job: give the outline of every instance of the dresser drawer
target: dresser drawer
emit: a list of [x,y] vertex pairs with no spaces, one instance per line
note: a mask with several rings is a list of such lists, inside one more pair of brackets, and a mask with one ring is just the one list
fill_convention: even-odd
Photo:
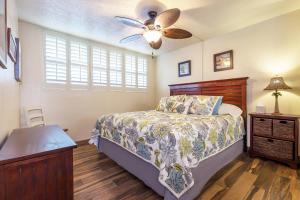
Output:
[[273,136],[274,136],[285,139],[289,139],[293,140],[294,138],[294,129],[295,123],[294,121],[284,120],[280,120],[274,119],[273,122]]
[[294,144],[293,142],[285,141],[274,139],[265,138],[263,137],[253,136],[253,150],[258,153],[275,158],[287,160],[293,160],[294,158],[293,149],[294,151]]
[[253,131],[254,135],[269,136],[273,135],[272,134],[272,119],[260,118],[253,118]]

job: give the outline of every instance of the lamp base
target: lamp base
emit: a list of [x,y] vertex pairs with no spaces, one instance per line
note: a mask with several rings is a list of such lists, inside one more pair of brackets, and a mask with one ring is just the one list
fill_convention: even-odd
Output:
[[272,115],[282,115],[282,113],[278,112],[273,112]]
[[[280,115],[279,108],[278,97],[279,96],[275,95],[275,106],[274,110],[273,115]],[[276,92],[277,94],[277,91]]]

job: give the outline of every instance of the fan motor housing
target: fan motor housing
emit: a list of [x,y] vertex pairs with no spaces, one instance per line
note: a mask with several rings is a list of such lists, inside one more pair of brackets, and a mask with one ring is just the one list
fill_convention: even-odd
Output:
[[157,12],[155,11],[150,11],[149,10],[148,15],[150,18],[150,19],[154,19],[157,15]]
[[144,25],[148,27],[149,30],[151,30],[155,29],[154,24],[155,19],[157,15],[157,12],[155,11],[149,11],[148,14],[148,16],[151,18],[147,20],[144,22]]

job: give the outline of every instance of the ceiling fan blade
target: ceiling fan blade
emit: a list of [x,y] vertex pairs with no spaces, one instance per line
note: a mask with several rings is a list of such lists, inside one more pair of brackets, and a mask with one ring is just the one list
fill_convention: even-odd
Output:
[[174,24],[178,19],[180,15],[180,10],[178,8],[174,8],[174,9],[167,10],[158,15],[155,20],[155,26],[159,26],[161,28],[165,28],[170,26]]
[[162,39],[159,39],[158,41],[154,43],[154,42],[148,44],[154,49],[159,49],[161,47],[162,43]]
[[183,39],[187,38],[192,37],[192,34],[189,32],[185,30],[177,28],[171,28],[163,30],[163,35],[168,38],[177,39]]
[[139,39],[144,35],[141,34],[135,34],[124,38],[120,40],[120,43],[123,44],[135,41]]
[[115,19],[124,24],[132,27],[139,28],[145,28],[145,25],[141,22],[139,20],[126,17],[119,16],[115,16]]

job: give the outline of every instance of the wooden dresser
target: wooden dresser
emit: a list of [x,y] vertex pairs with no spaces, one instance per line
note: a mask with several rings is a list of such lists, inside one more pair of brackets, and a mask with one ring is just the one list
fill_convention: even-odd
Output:
[[278,161],[283,162],[287,164],[293,168],[297,168],[297,164],[299,163],[299,155],[298,151],[299,147],[299,120],[300,116],[290,115],[283,115],[261,114],[251,113],[250,128],[251,145],[250,146],[250,156],[254,157],[259,156]]
[[13,200],[17,199],[40,200],[69,200],[73,199],[73,150],[76,146],[75,142],[58,126],[54,125],[50,126],[27,128],[14,130],[5,143],[0,151],[0,200]]

